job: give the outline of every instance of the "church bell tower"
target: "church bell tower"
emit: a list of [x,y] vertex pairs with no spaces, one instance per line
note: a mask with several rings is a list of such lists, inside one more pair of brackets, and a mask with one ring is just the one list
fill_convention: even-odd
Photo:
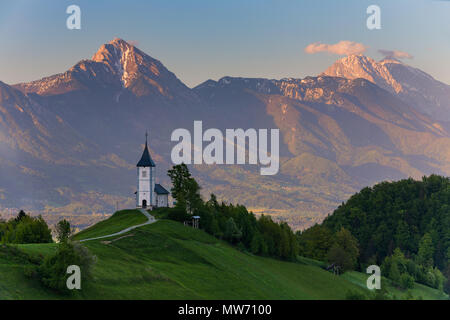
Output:
[[144,208],[155,207],[156,197],[154,193],[155,187],[155,164],[150,155],[147,142],[148,135],[146,132],[146,138],[145,147],[141,158],[137,165],[138,182],[136,196],[136,208]]

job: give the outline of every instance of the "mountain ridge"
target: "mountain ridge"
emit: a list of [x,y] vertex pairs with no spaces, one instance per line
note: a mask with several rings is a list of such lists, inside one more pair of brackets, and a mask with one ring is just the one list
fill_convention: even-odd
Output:
[[[321,75],[315,77],[276,79],[223,77],[217,81],[209,80],[190,89],[160,62],[119,38],[100,47],[90,60],[82,60],[64,73],[32,82],[8,86],[8,90],[16,90],[17,99],[7,102],[0,99],[0,122],[13,113],[12,121],[0,128],[0,146],[6,155],[16,152],[5,142],[17,140],[6,128],[13,126],[28,136],[31,129],[39,131],[33,120],[20,124],[18,106],[28,103],[38,106],[60,125],[61,135],[76,141],[89,141],[89,156],[73,155],[74,160],[88,159],[87,165],[50,165],[58,156],[56,151],[50,152],[47,160],[34,156],[27,158],[27,172],[36,172],[47,178],[37,179],[16,166],[8,171],[9,180],[0,183],[0,207],[20,207],[50,214],[66,212],[89,213],[94,203],[96,212],[112,212],[118,202],[123,207],[132,205],[135,186],[135,173],[133,169],[141,152],[145,131],[150,129],[149,144],[158,168],[158,175],[164,184],[169,184],[164,172],[170,167],[171,133],[176,128],[192,128],[193,120],[202,120],[206,128],[280,128],[280,173],[272,177],[261,177],[252,166],[192,166],[193,172],[204,187],[204,195],[214,192],[222,200],[243,204],[259,213],[270,213],[286,220],[295,228],[302,228],[320,221],[340,203],[360,188],[382,180],[397,179],[411,176],[417,178],[430,173],[450,174],[450,147],[449,126],[421,112],[393,89],[387,90],[366,79],[359,78],[351,79]],[[8,190],[18,190],[23,183],[46,186],[36,194],[27,191],[24,198],[41,200],[24,201]],[[52,144],[41,139],[32,143],[43,150]],[[0,169],[9,168],[4,160],[0,159]],[[385,64],[401,64],[397,61],[385,60]],[[73,142],[66,145],[73,148]]]
[[431,116],[435,119],[450,121],[450,86],[434,79],[432,76],[418,69],[405,64],[399,60],[391,58],[385,58],[378,62],[371,58],[361,55],[351,55],[338,60],[321,74],[323,75],[343,77],[349,79],[364,78],[391,92],[399,95],[399,97],[407,103],[415,107],[418,111]]

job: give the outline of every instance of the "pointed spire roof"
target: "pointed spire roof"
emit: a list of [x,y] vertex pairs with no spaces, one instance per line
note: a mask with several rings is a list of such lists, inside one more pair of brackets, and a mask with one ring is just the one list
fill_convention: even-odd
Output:
[[147,139],[148,135],[146,132],[146,138],[145,147],[144,151],[140,160],[137,164],[137,167],[155,167],[155,164],[150,155],[148,148]]

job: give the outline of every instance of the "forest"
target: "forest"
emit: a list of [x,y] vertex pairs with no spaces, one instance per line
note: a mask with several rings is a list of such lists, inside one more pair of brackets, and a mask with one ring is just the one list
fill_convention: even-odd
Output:
[[300,254],[320,260],[329,260],[331,250],[336,239],[335,234],[341,230],[346,230],[356,239],[359,251],[354,267],[358,270],[362,270],[369,265],[375,264],[381,266],[382,274],[395,282],[398,286],[406,288],[410,287],[414,281],[449,292],[450,286],[448,280],[450,273],[450,179],[440,176],[432,175],[419,181],[408,179],[395,182],[383,182],[371,187],[366,187],[354,195],[346,202],[341,205],[321,223],[296,234],[299,240]]

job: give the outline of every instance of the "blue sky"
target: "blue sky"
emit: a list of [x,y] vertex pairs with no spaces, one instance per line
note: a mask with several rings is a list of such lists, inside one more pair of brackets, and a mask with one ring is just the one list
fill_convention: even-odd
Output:
[[[380,60],[379,49],[404,51],[415,57],[405,62],[426,71],[439,80],[450,83],[450,1],[420,0],[272,0],[229,0],[225,1],[205,0],[118,1],[108,0],[72,1],[58,0],[1,0],[0,5],[0,80],[10,84],[37,79],[66,70],[81,59],[90,58],[100,46],[116,37],[137,42],[140,49],[161,61],[183,81],[189,86],[194,86],[208,79],[217,79],[225,75],[234,76],[278,78],[317,75],[340,57],[328,53],[306,54],[303,49],[310,43],[319,42],[330,44],[345,40],[361,43],[368,47],[365,54]],[[66,7],[72,4],[80,5],[82,13],[82,30],[68,30],[66,26]],[[366,7],[374,3],[381,7],[382,30],[367,30],[366,25]]]

